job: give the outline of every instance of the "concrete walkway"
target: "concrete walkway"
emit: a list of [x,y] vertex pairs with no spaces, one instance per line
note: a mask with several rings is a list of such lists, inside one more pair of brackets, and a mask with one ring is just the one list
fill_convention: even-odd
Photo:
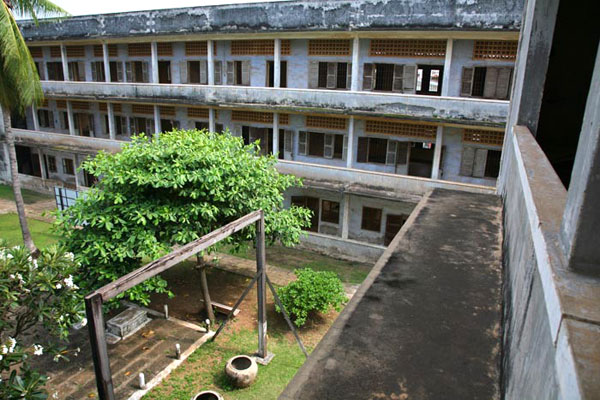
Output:
[[499,197],[436,189],[423,199],[352,300],[283,393],[279,399],[486,399],[499,399],[499,383],[501,336],[501,255],[502,245],[501,206]]

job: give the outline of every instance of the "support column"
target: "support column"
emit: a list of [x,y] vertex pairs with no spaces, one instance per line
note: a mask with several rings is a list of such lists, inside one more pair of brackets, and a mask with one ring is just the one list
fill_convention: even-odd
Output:
[[110,71],[109,51],[107,43],[102,43],[103,55],[103,59],[105,78],[105,82],[111,82]]
[[441,92],[441,96],[449,96],[449,90],[450,78],[451,74],[450,72],[452,59],[453,47],[453,39],[448,39],[447,41],[443,75]]
[[[213,40],[208,40],[207,43],[207,63],[208,81],[208,85],[214,85],[215,83],[214,64],[214,44]],[[215,130],[210,130],[213,131]]]
[[159,134],[161,131],[161,121],[160,110],[158,105],[154,105],[154,119],[155,135],[159,135]]
[[43,180],[49,179],[46,173],[46,171],[45,160],[42,152],[42,148],[38,148],[38,157],[40,165],[41,172],[41,176]]
[[434,151],[434,155],[432,169],[431,179],[439,179],[439,173],[441,158],[442,149],[443,141],[443,128],[440,124],[437,128],[436,138]]
[[105,335],[105,331],[102,304],[102,296],[97,293],[85,297],[86,314],[88,322],[88,330],[89,334],[98,393],[99,400],[115,400],[114,389]]
[[597,240],[592,239],[597,236],[598,227],[600,223],[600,211],[598,207],[600,203],[600,50],[596,56],[595,66],[589,91],[578,145],[572,172],[561,228],[560,237],[569,268],[576,271],[600,275],[600,247]]
[[261,211],[261,218],[256,223],[256,252],[257,272],[258,276],[257,283],[258,329],[258,341],[257,362],[265,365],[269,363],[274,355],[268,353],[267,346],[266,292],[266,265],[265,242],[265,228],[264,215]]
[[350,210],[350,195],[344,192],[343,197],[343,203],[342,208],[343,212],[342,217],[342,239],[348,239],[349,235]]
[[63,44],[60,45],[61,54],[61,58],[63,71],[64,79],[66,81],[70,81],[68,66],[68,62],[66,50],[66,46]]
[[277,113],[273,113],[273,136],[272,151],[273,155],[277,155],[279,151],[279,114]]
[[158,62],[157,46],[157,42],[151,42],[151,59],[152,79],[152,83],[159,83]]
[[210,132],[214,132],[216,131],[215,110],[212,108],[210,108],[209,111],[209,130]]
[[281,47],[281,39],[274,39],[274,75],[273,79],[275,88],[279,88],[281,85],[280,79],[281,75],[280,65]]
[[76,135],[74,117],[73,112],[72,105],[71,101],[67,100],[66,102],[67,108],[67,113],[69,129],[69,135]]
[[360,54],[360,41],[358,37],[355,37],[353,40],[352,64],[351,79],[351,86],[350,91],[359,91],[359,66]]
[[109,138],[113,140],[117,139],[116,138],[116,130],[115,125],[114,108],[113,103],[107,103],[108,122],[109,134]]
[[37,107],[34,105],[32,105],[31,108],[32,114],[32,118],[35,132],[40,130],[38,115],[37,112]]
[[349,120],[348,129],[347,149],[346,160],[346,168],[353,168],[354,160],[353,161],[354,155],[354,144],[355,140],[354,136],[354,125],[355,121],[353,116],[350,116]]
[[75,186],[76,190],[79,190],[80,186],[79,173],[79,171],[77,171],[78,167],[78,156],[75,152],[74,157],[74,168],[75,172],[74,176],[75,180]]

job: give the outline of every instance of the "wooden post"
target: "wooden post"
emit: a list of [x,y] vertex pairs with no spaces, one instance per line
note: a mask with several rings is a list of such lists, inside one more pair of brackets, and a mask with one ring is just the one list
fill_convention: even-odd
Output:
[[205,266],[201,256],[197,255],[198,268],[200,273],[200,277],[201,289],[206,310],[207,314],[207,318],[211,321],[215,321],[215,316],[212,307],[212,303],[209,292],[206,274],[206,266]]
[[85,298],[86,313],[87,315],[90,339],[98,392],[99,400],[114,400],[115,398],[111,372],[106,343],[102,310],[102,297],[100,293],[95,293]]
[[256,252],[257,272],[258,276],[257,283],[258,322],[258,349],[257,356],[266,361],[268,356],[267,347],[267,331],[266,308],[266,282],[265,267],[266,263],[265,248],[265,232],[264,215],[261,211],[261,217],[256,223]]

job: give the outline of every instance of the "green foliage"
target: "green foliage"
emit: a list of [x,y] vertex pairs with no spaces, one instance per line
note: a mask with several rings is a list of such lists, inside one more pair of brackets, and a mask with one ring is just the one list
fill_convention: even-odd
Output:
[[[83,266],[80,278],[81,285],[89,289],[97,288],[139,267],[143,259],[155,259],[170,251],[173,245],[188,243],[250,212],[261,209],[265,212],[266,236],[270,242],[279,241],[286,246],[297,243],[304,227],[309,225],[310,211],[300,208],[283,209],[283,191],[300,182],[294,176],[280,175],[275,168],[275,157],[256,157],[257,145],[245,146],[241,138],[233,137],[229,133],[219,134],[195,130],[190,131],[175,131],[151,138],[141,135],[124,145],[121,152],[114,154],[101,153],[83,164],[82,169],[102,179],[71,207],[57,215],[56,228],[69,250],[76,254]],[[166,284],[161,278],[154,278],[130,290],[127,294],[131,300],[148,302],[148,291],[167,292]],[[226,243],[235,247],[245,241],[255,239],[254,227],[249,227],[227,239]]]
[[[309,268],[294,270],[298,279],[290,283],[285,287],[279,288],[277,292],[285,309],[293,317],[295,325],[300,326],[304,325],[310,313],[315,311],[326,313],[332,308],[339,311],[341,307],[347,300],[342,283],[335,273],[328,271],[315,271]],[[278,312],[282,311],[276,307]]]

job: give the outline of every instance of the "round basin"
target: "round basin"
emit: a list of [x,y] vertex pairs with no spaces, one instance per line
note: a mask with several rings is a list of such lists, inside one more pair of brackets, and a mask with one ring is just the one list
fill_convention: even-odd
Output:
[[193,396],[192,396],[191,400],[223,400],[223,397],[218,393],[213,391],[207,390],[209,391],[203,391]]
[[225,373],[236,387],[243,388],[250,386],[255,380],[257,375],[258,369],[256,362],[254,359],[245,355],[239,355],[231,358],[227,363],[225,367]]

